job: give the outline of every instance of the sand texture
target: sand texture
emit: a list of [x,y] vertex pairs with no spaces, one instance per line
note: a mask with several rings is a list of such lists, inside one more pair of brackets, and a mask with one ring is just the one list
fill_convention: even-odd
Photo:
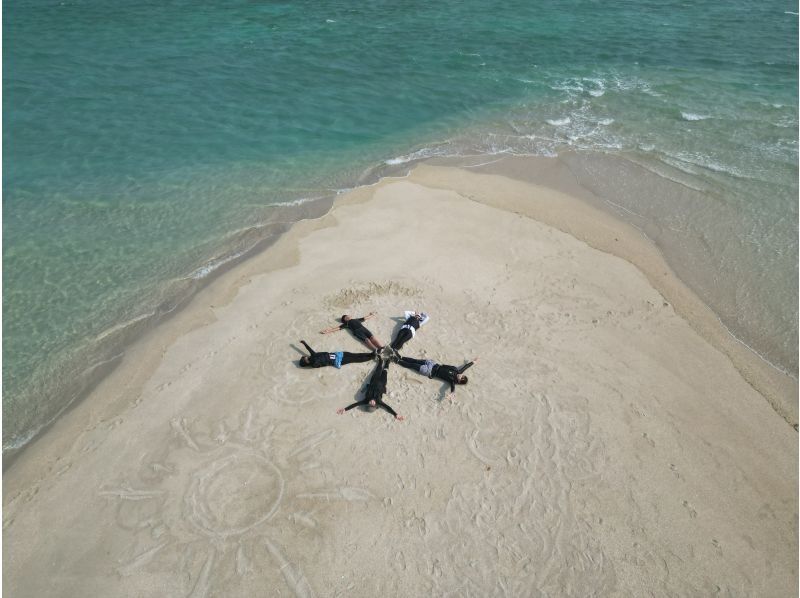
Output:
[[[131,349],[119,368],[15,462],[4,476],[3,590],[10,596],[303,596],[793,596],[797,590],[797,433],[745,379],[726,354],[698,333],[633,264],[515,210],[508,197],[546,207],[577,226],[594,218],[558,193],[507,178],[426,165],[404,179],[390,179],[340,198],[330,215],[298,224],[271,249],[218,279],[184,310]],[[392,365],[386,402],[408,419],[399,423],[382,411],[335,411],[355,401],[372,368],[370,363],[308,370],[296,366],[300,338],[319,350],[365,351],[349,333],[317,334],[342,314],[378,313],[366,325],[385,343],[391,338],[405,309],[425,310],[432,316],[402,353],[457,365],[481,356],[452,401],[444,384]],[[624,239],[632,233],[623,227],[607,233]],[[471,188],[458,194],[451,179]]]

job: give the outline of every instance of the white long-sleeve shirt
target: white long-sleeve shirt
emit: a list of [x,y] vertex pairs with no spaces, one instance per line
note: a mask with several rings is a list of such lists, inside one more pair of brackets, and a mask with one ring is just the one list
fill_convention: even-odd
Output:
[[405,319],[407,320],[413,316],[416,315],[422,316],[419,322],[420,326],[424,325],[430,319],[429,315],[424,312],[421,312],[418,314],[415,311],[405,311],[404,314]]
[[[419,326],[426,324],[430,318],[427,313],[421,312],[418,314],[414,311],[410,311],[406,310],[404,314],[407,323],[410,318],[416,315],[420,316],[418,322]],[[407,328],[411,330],[413,336],[415,332],[416,327],[406,323],[402,328]]]

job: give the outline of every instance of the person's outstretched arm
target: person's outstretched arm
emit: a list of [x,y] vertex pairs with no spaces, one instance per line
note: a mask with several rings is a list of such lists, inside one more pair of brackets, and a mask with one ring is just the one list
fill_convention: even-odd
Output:
[[340,324],[340,325],[327,328],[319,332],[322,334],[327,334],[335,332],[340,330],[346,325],[344,324]]
[[359,319],[362,321],[362,322],[371,318],[375,316],[376,314],[376,312],[372,311],[374,312],[371,312],[362,318]]
[[460,368],[458,369],[457,374],[461,374],[473,365],[478,361],[478,356],[471,361],[467,363]]
[[340,408],[336,410],[338,414],[342,414],[346,411],[348,411],[353,408],[357,406],[366,404],[370,401],[367,399],[363,399],[363,400],[355,402],[348,406],[344,408]]
[[315,355],[315,351],[303,340],[299,341],[304,345],[309,352],[312,357]]
[[376,404],[388,412],[396,419],[400,421],[401,421],[405,418],[404,417],[399,415],[387,404],[382,401],[380,401]]

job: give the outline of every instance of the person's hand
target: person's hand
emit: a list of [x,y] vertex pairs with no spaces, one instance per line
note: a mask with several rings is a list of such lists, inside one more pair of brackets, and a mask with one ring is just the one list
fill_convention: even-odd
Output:
[[453,401],[455,397],[455,392],[450,392],[452,393],[447,394],[446,398],[450,400],[451,401]]
[[345,409],[343,408],[338,408],[336,411],[336,413],[340,415],[344,413],[345,411]]
[[478,362],[479,358],[480,357],[476,357],[472,359],[473,364]]
[[404,421],[405,417],[401,415],[397,415],[396,414],[395,419],[399,421]]

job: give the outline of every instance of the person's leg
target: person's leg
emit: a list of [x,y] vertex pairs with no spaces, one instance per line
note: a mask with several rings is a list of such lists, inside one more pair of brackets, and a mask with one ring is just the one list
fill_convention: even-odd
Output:
[[396,362],[401,366],[410,369],[418,371],[420,366],[424,364],[426,360],[417,359],[403,356]]
[[[370,399],[376,398],[376,391],[379,387],[380,376],[384,369],[383,361],[381,359],[371,374],[365,390],[365,398]],[[377,398],[381,397],[378,393]]]
[[374,336],[372,332],[365,327],[362,326],[354,331],[354,335],[357,339],[366,344],[369,348],[374,350],[378,350],[382,349],[382,345],[378,339]]
[[361,363],[373,360],[374,358],[374,353],[370,352],[359,353],[343,352],[343,355],[341,363],[342,365],[346,365],[352,363]]
[[380,378],[379,395],[379,399],[385,394],[387,390],[388,368],[388,362],[384,362],[382,369]]
[[412,332],[407,328],[402,328],[398,333],[394,341],[392,342],[391,347],[397,351],[401,349],[406,342],[412,338]]
[[364,341],[369,347],[379,351],[383,349],[383,345],[374,335]]

